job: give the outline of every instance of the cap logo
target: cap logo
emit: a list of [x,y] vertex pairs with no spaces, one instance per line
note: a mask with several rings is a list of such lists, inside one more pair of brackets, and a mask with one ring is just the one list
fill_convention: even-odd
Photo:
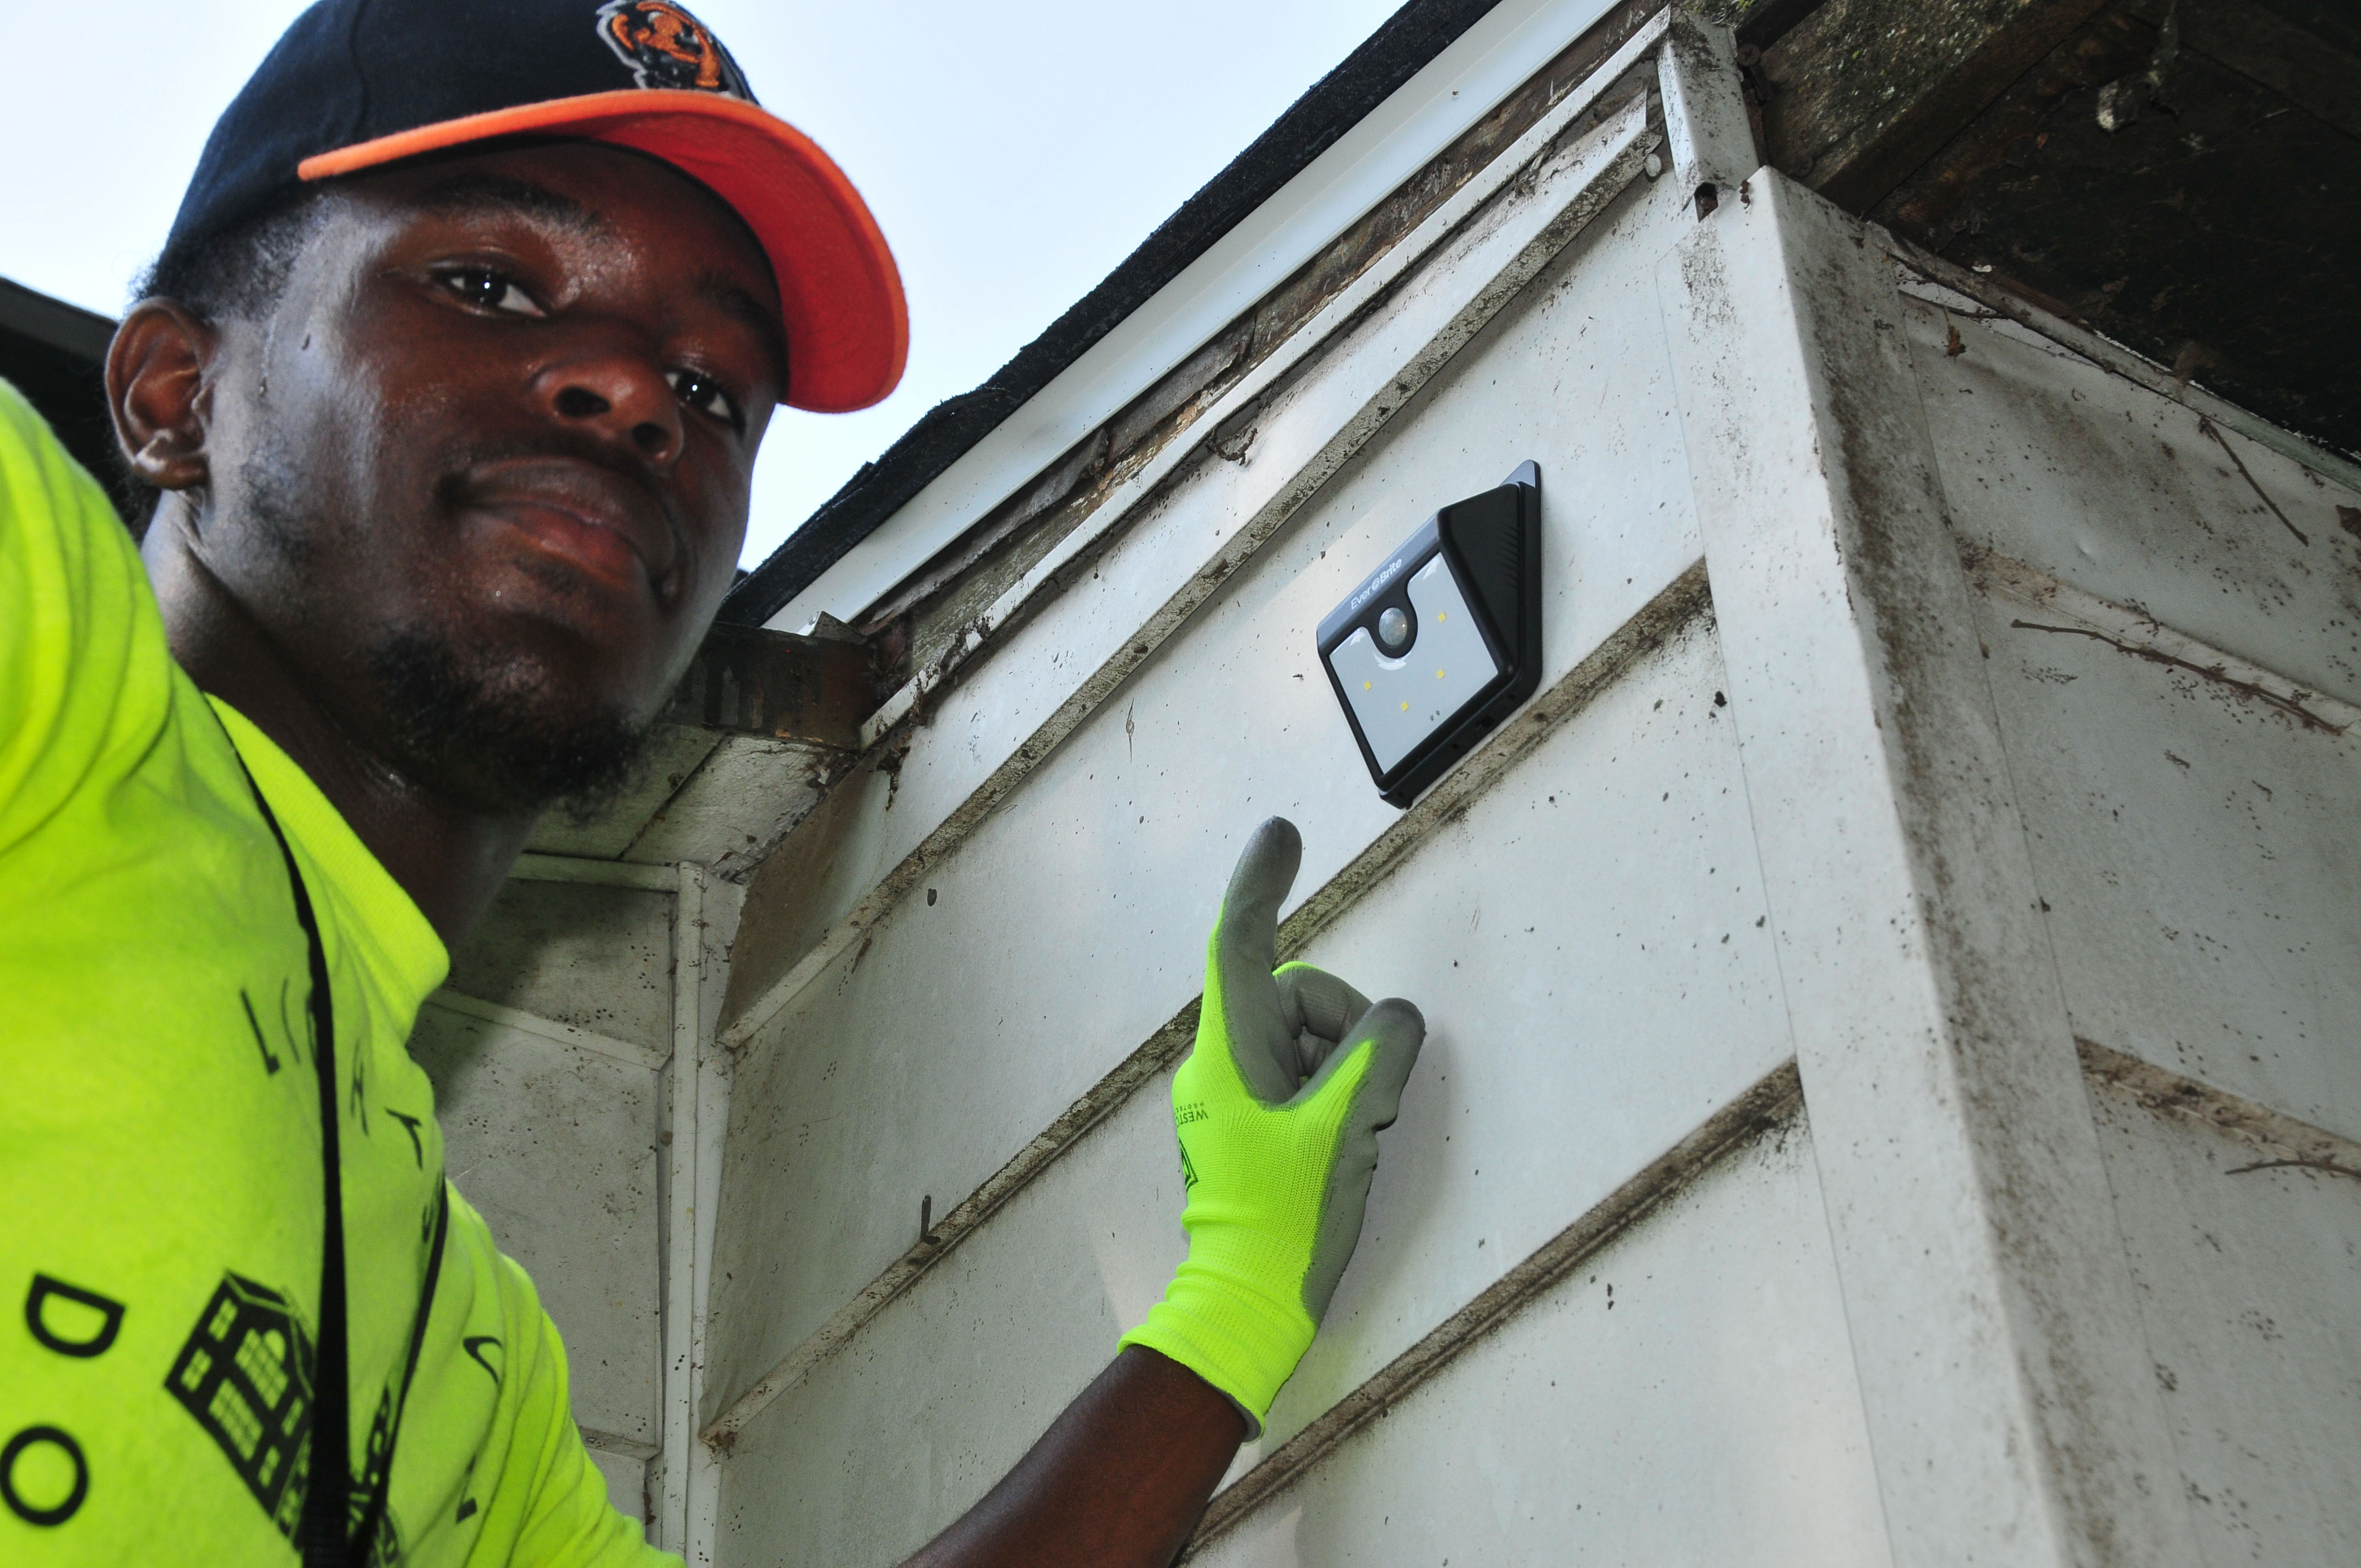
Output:
[[702,91],[752,101],[752,93],[733,60],[709,31],[681,6],[665,0],[609,0],[597,13],[600,35],[625,66],[631,69],[639,88]]

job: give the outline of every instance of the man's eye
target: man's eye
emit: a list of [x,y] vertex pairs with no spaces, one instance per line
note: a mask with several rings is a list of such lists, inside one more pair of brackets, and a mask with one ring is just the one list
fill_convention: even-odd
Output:
[[471,268],[441,275],[440,282],[464,302],[478,309],[522,315],[538,316],[544,313],[538,304],[510,277],[489,268]]
[[675,369],[666,373],[666,378],[680,401],[686,406],[723,422],[742,433],[745,427],[743,414],[735,400],[711,378],[692,370]]

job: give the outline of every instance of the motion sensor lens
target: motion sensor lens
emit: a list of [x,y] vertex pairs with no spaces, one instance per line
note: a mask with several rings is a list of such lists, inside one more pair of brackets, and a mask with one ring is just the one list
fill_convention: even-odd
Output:
[[1405,612],[1399,606],[1385,609],[1377,621],[1377,631],[1379,641],[1389,652],[1398,652],[1405,646],[1410,637],[1411,623]]

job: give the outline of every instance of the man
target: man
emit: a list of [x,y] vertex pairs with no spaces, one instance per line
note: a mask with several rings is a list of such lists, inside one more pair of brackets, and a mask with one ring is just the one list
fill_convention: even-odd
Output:
[[[0,1285],[22,1304],[0,1339],[0,1560],[14,1563],[612,1563],[653,1555],[613,1509],[568,1418],[563,1349],[526,1279],[445,1179],[429,1085],[403,1047],[412,1018],[546,807],[611,785],[685,667],[732,576],[757,446],[777,404],[832,411],[873,403],[899,377],[907,334],[895,264],[859,196],[817,148],[762,109],[713,36],[665,0],[325,0],[298,20],[215,127],[148,288],[113,342],[106,381],[129,475],[155,496],[140,550],[19,398],[0,387]],[[1299,965],[1273,972],[1275,920],[1300,853],[1293,828],[1273,821],[1251,843],[1214,926],[1199,1047],[1175,1081],[1191,1249],[1165,1299],[1009,1478],[920,1555],[923,1562],[1167,1563],[1308,1343],[1356,1241],[1377,1146],[1422,1039],[1418,1014]]]

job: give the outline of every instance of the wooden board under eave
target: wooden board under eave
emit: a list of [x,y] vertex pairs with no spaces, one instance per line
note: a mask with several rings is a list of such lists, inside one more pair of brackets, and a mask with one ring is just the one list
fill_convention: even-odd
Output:
[[1762,114],[1771,163],[1849,210],[1863,211],[1924,162],[1963,125],[2072,30],[2101,8],[2106,0],[1827,0],[1763,54],[1760,70],[1774,90]]

